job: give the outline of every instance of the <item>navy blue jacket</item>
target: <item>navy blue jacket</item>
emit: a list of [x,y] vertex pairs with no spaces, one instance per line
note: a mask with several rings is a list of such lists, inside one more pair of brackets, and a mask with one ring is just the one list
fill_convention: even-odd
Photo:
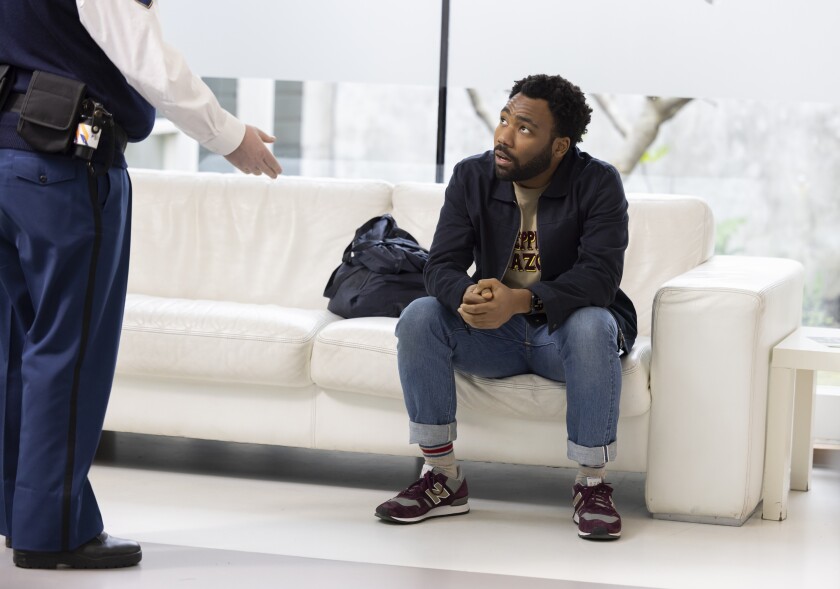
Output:
[[[543,300],[549,331],[554,331],[574,310],[588,306],[606,307],[616,318],[628,351],[637,335],[636,313],[632,303],[619,287],[622,276],[625,250],[628,244],[628,206],[619,174],[614,167],[574,148],[566,153],[547,188],[539,200],[537,218],[542,281],[528,288]],[[468,158],[457,164],[449,183],[424,274],[427,291],[453,310],[458,309],[467,286],[483,278],[503,279],[520,226],[520,215],[512,182],[496,179],[493,152],[489,152]],[[469,278],[467,271],[475,261],[476,272]]]

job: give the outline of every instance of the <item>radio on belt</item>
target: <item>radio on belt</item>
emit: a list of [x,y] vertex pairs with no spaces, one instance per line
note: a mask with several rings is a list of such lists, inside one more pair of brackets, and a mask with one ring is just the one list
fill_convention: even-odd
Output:
[[112,115],[106,110],[102,104],[86,98],[81,105],[80,120],[77,127],[75,138],[74,156],[90,162],[95,151],[98,147],[102,131],[105,126],[112,124]]

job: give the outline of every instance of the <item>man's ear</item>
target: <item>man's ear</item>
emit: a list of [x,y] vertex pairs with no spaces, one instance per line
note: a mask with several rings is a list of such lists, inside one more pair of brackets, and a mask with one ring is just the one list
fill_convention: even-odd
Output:
[[571,142],[569,137],[556,137],[553,142],[553,155],[558,158],[562,159],[562,158],[566,153],[569,150]]

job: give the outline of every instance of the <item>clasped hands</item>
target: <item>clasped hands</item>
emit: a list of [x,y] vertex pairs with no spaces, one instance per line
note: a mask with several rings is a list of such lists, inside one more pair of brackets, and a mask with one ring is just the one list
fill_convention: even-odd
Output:
[[505,324],[514,314],[530,312],[531,296],[530,290],[524,289],[513,289],[506,286],[497,279],[482,279],[478,283],[467,288],[462,298],[462,303],[458,309],[459,314],[469,326],[480,329],[495,329]]

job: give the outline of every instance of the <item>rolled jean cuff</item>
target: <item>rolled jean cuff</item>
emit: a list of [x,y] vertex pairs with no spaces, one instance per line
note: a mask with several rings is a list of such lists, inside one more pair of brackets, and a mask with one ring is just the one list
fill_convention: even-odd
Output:
[[617,455],[617,444],[615,441],[606,446],[590,447],[586,447],[578,445],[567,439],[567,457],[581,465],[594,466],[598,466],[615,460]]
[[409,421],[410,444],[419,444],[425,446],[438,446],[453,441],[457,438],[457,422],[454,421],[448,424],[440,425],[420,424]]

